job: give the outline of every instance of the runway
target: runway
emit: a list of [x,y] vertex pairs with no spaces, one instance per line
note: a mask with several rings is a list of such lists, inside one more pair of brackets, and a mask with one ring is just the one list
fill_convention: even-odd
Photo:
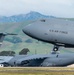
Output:
[[0,75],[6,75],[4,74],[9,75],[50,75],[48,74],[52,75],[50,74],[55,75],[60,75],[58,74],[63,75],[74,75],[74,68],[72,67],[3,67],[5,68],[0,68]]

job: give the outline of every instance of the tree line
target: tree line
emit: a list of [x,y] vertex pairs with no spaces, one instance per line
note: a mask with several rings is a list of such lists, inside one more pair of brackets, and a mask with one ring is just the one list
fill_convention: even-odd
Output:
[[[17,54],[13,51],[1,51],[0,54],[0,56],[13,56]],[[27,54],[29,51],[29,49],[27,48],[22,49],[19,53],[19,55],[27,55]]]

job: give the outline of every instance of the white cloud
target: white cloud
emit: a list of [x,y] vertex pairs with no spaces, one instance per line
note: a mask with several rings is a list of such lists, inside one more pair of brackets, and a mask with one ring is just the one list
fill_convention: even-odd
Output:
[[0,15],[8,15],[6,16],[10,15],[23,14],[30,12],[28,11],[36,11],[40,12],[44,14],[57,16],[62,17],[74,17],[74,0],[0,0]]

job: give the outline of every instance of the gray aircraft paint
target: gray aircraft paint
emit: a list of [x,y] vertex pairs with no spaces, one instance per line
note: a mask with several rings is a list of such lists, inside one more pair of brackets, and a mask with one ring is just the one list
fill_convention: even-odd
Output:
[[56,43],[54,42],[58,43],[69,44],[74,45],[74,32],[73,34],[74,30],[74,21],[63,20],[61,19],[62,20],[58,19],[45,19],[45,21],[44,22],[40,20],[36,21],[28,26],[26,26],[23,30],[23,32],[27,34],[33,36],[31,37],[35,37],[42,40],[46,41],[50,43],[50,41]]
[[7,63],[12,66],[13,66],[17,65],[17,67],[19,63],[20,65],[23,60],[20,59],[26,59],[24,58],[30,55],[16,55]]
[[[16,66],[31,66],[32,67],[32,66],[44,66],[44,67],[51,67],[51,66],[67,66],[67,65],[70,65],[74,63],[74,53],[48,54],[47,55],[39,55],[38,53],[37,55],[27,55],[26,57],[25,55],[19,55],[12,58],[10,61],[7,63],[10,64],[11,66],[15,66],[14,62],[16,63]],[[28,62],[27,61],[28,61]],[[27,62],[27,63],[26,63]]]
[[[29,36],[38,40],[39,40],[53,44],[54,44],[53,52],[49,55],[47,56],[48,55],[41,56],[43,55],[37,56],[39,55],[28,57],[26,57],[23,61],[23,62],[28,61],[32,62],[31,63],[27,63],[28,66],[38,66],[38,64],[41,66],[66,66],[74,63],[74,55],[73,53],[69,53],[68,55],[68,53],[62,54],[61,53],[59,54],[55,52],[55,48],[56,49],[58,50],[59,46],[70,47],[74,47],[74,32],[73,34],[74,30],[74,21],[65,20],[61,19],[55,19],[51,18],[53,19],[44,19],[38,20],[33,23],[30,24],[23,29],[23,32]],[[45,60],[41,60],[43,61],[39,64],[39,61],[37,64],[36,62],[40,60],[43,59]]]

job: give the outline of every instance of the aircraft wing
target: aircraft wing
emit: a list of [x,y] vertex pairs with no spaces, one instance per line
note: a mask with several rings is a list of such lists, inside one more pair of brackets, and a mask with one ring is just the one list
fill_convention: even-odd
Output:
[[32,56],[28,56],[24,58],[17,60],[17,62],[15,63],[20,64],[26,64],[30,63],[32,66],[33,63],[37,63],[41,64],[43,61],[45,59],[49,57],[49,55],[30,55]]
[[44,59],[50,57],[47,55],[31,55],[33,56],[29,56],[25,58],[19,59],[21,60],[25,60],[23,61],[30,60],[40,59]]
[[10,33],[5,33],[5,35],[16,35],[18,34]]

